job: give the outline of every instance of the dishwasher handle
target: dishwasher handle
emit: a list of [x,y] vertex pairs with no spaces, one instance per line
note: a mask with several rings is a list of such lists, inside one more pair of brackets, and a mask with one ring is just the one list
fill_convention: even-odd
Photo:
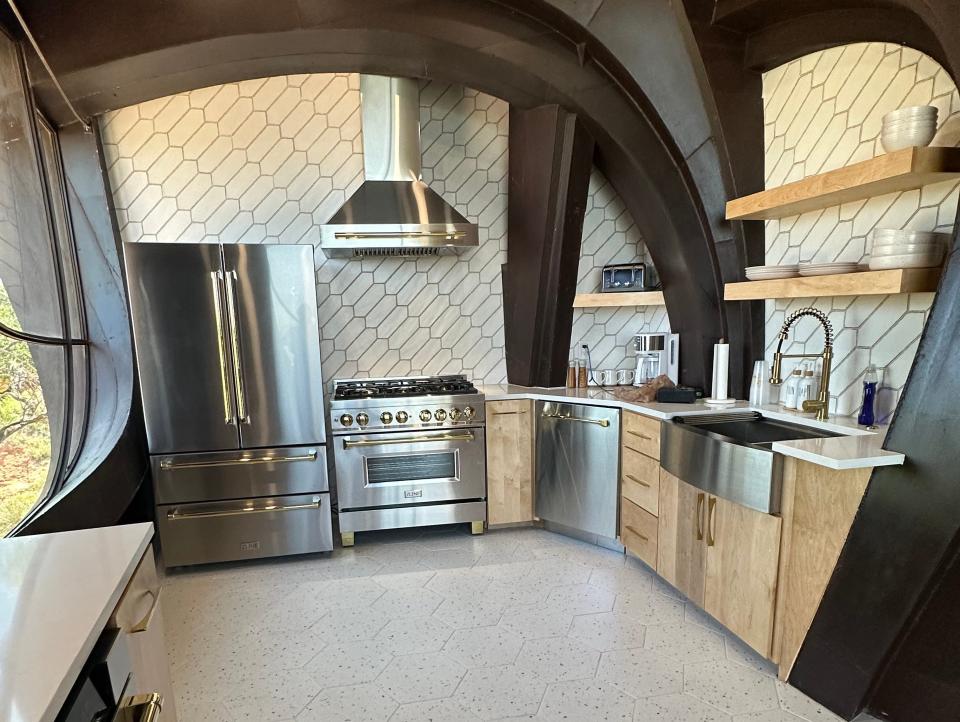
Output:
[[560,414],[543,412],[542,418],[549,418],[564,421],[593,424],[606,428],[610,426],[610,420],[605,418],[601,419],[593,419],[570,416]]

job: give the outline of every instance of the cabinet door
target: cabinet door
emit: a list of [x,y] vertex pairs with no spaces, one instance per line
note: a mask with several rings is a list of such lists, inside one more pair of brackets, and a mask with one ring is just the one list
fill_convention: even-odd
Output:
[[507,401],[491,401],[486,404],[487,503],[488,507],[488,524],[492,525],[533,521],[533,481],[534,473],[533,402],[528,400]]
[[758,652],[769,658],[771,652],[781,529],[781,519],[713,496],[708,499],[706,531],[706,580],[704,609]]
[[661,468],[660,481],[657,572],[697,605],[703,606],[704,597],[706,553],[704,527],[704,517],[706,505],[706,494]]

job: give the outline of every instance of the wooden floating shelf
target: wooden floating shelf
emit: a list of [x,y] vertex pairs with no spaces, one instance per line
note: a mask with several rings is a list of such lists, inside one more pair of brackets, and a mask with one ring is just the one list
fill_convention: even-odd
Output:
[[660,306],[665,305],[663,293],[659,291],[651,292],[629,292],[597,293],[577,294],[574,299],[573,308],[581,308],[625,307],[644,306]]
[[766,220],[786,217],[884,194],[920,188],[925,185],[952,179],[960,178],[960,148],[936,147],[903,149],[868,160],[730,201],[726,204],[726,219],[731,220]]
[[936,291],[941,271],[940,267],[923,269],[905,269],[869,271],[835,275],[800,277],[785,279],[729,283],[725,285],[724,299],[728,301],[788,298],[804,298],[829,296],[880,295]]

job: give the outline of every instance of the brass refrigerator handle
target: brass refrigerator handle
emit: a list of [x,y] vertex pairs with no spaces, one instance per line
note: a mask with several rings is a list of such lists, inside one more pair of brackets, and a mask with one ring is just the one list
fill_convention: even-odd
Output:
[[240,354],[240,343],[237,319],[235,284],[238,280],[236,270],[230,270],[225,275],[226,281],[227,309],[230,333],[234,380],[237,402],[237,415],[240,423],[249,424],[250,420],[247,411],[246,399]]
[[363,439],[355,440],[345,439],[342,444],[345,449],[357,447],[403,444],[410,443],[423,443],[441,441],[471,441],[475,440],[475,436],[471,431],[466,433],[438,435],[434,436],[425,436],[384,437],[383,439]]
[[131,634],[135,634],[145,632],[151,624],[155,612],[159,605],[159,602],[161,589],[159,588],[155,591],[151,589],[144,590],[144,596],[148,596],[152,598],[151,607],[141,620],[129,628],[127,632]]
[[221,391],[224,405],[225,425],[235,425],[236,421],[229,386],[229,371],[226,358],[227,352],[223,326],[222,299],[220,289],[222,278],[222,271],[210,271],[214,300],[214,312],[217,337],[217,345],[221,383]]
[[214,518],[264,513],[281,512],[321,508],[321,501],[318,497],[315,501],[305,504],[294,504],[282,506],[276,506],[233,509],[228,510],[184,513],[174,510],[167,511],[167,518],[171,521],[201,518]]
[[630,474],[625,474],[626,478],[647,488],[650,488],[650,484]]
[[703,540],[702,520],[703,504],[705,493],[698,493],[697,496],[696,521],[696,538],[698,541]]
[[162,696],[156,692],[140,694],[129,697],[123,701],[114,718],[114,722],[158,722],[162,710],[163,700]]
[[570,416],[566,416],[559,414],[543,413],[542,418],[550,418],[564,421],[568,421],[592,424],[598,425],[605,428],[610,426],[610,421],[607,419],[590,419]]
[[706,527],[707,535],[707,546],[715,546],[714,527],[714,513],[717,501],[715,497],[710,497],[708,505],[708,514]]
[[231,466],[243,464],[288,463],[302,461],[315,461],[318,456],[317,450],[311,450],[307,453],[302,455],[288,456],[276,456],[268,455],[257,457],[246,457],[224,460],[216,460],[179,463],[170,459],[165,459],[160,462],[160,470],[200,468]]

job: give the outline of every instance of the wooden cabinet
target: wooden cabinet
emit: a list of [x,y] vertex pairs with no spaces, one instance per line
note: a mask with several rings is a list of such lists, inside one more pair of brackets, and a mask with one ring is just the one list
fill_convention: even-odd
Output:
[[620,456],[620,487],[621,491],[619,537],[626,550],[638,557],[654,569],[658,565],[658,521],[660,489],[660,467],[659,462],[660,422],[630,411],[625,411],[622,416],[622,426]]
[[634,554],[650,566],[655,568],[657,563],[658,527],[658,519],[625,497],[621,497],[621,520],[620,524],[621,540],[627,550]]
[[658,515],[659,500],[660,468],[658,461],[623,446],[621,450],[621,495],[655,516]]
[[713,496],[708,496],[704,533],[706,545],[706,574],[703,606],[705,610],[753,648],[766,657],[771,657],[781,528],[781,519]]
[[130,696],[158,692],[164,702],[157,722],[177,722],[176,708],[164,635],[164,625],[161,604],[161,588],[155,564],[153,548],[149,546],[110,619],[110,626],[119,629],[124,636],[130,656],[133,675],[133,687],[127,691]]
[[660,508],[658,538],[659,542],[657,572],[692,601],[702,607],[704,602],[706,555],[704,524],[706,504],[706,494],[661,468],[660,477]]
[[625,411],[623,415],[623,428],[622,443],[623,447],[656,460],[660,460],[660,421],[634,412]]
[[534,453],[533,402],[528,400],[487,401],[486,409],[487,503],[488,524],[493,525],[529,522],[533,520]]

